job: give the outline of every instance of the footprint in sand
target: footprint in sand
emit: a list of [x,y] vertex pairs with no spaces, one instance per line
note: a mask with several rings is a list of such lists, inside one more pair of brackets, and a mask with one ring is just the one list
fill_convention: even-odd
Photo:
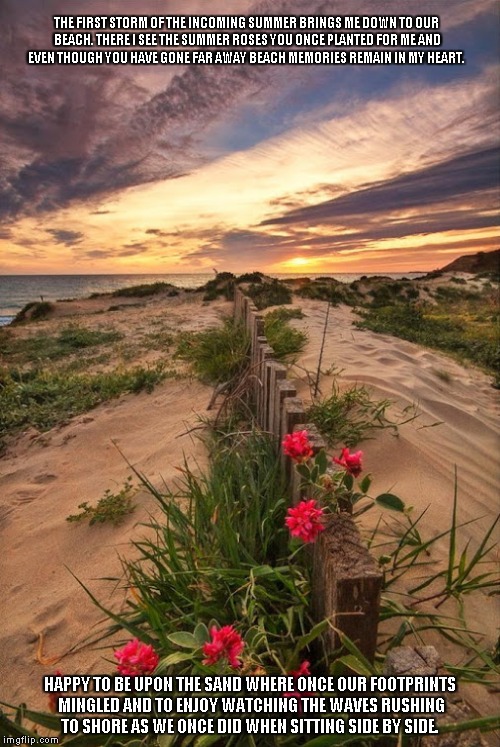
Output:
[[33,478],[33,482],[37,484],[43,484],[51,482],[57,479],[57,476],[53,474],[49,473],[39,473],[41,474],[37,475]]
[[13,505],[18,506],[26,504],[29,504],[34,501],[40,496],[41,492],[40,490],[35,491],[33,490],[21,490],[16,493],[13,501]]

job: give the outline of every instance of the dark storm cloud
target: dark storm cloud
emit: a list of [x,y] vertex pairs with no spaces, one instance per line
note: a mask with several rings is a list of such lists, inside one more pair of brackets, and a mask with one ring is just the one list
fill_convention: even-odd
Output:
[[[424,209],[436,203],[440,203],[450,199],[492,190],[497,187],[499,178],[499,154],[497,148],[489,148],[451,159],[443,163],[409,174],[397,177],[318,204],[289,211],[285,215],[263,221],[260,225],[283,225],[302,224],[315,225],[335,223],[345,225],[353,218],[416,208]],[[433,230],[448,230],[435,225]],[[471,211],[469,220],[474,221],[474,215]],[[403,222],[400,235],[405,235]]]
[[[0,165],[0,215],[6,218],[56,209],[73,201],[107,194],[123,188],[159,179],[180,177],[204,162],[197,145],[200,134],[211,121],[221,116],[240,99],[258,91],[268,75],[265,69],[239,66],[187,67],[175,76],[167,65],[163,69],[165,84],[158,93],[158,71],[116,66],[58,66],[30,67],[25,64],[25,49],[45,49],[50,47],[52,13],[67,12],[66,5],[59,0],[46,3],[43,8],[33,0],[4,0],[0,7],[0,24],[3,28],[1,62],[3,80],[0,95],[0,148],[10,154]],[[156,3],[136,3],[128,12],[159,12]],[[107,3],[106,13],[124,12],[121,3]],[[72,12],[82,12],[82,2]],[[147,88],[149,79],[153,88]]]
[[62,244],[68,246],[72,246],[81,242],[84,237],[84,234],[78,231],[67,230],[61,229],[47,229],[47,233],[51,235],[57,243]]
[[[300,71],[262,66],[190,66],[182,68],[134,66],[27,66],[25,59],[25,49],[50,49],[53,15],[68,12],[68,4],[62,0],[0,0],[0,10],[2,82],[0,88],[0,151],[9,155],[0,160],[0,217],[11,219],[19,215],[40,213],[57,209],[77,200],[95,199],[128,187],[156,180],[175,178],[188,173],[216,155],[202,148],[204,135],[213,122],[223,121],[243,103],[272,102]],[[491,4],[489,0],[458,0],[448,5],[422,0],[419,10],[423,13],[440,8],[442,25],[471,17],[479,10]],[[304,14],[304,0],[263,0],[257,3],[242,0],[231,5],[231,12],[250,12],[256,14]],[[161,12],[206,13],[203,2],[182,3],[170,0],[162,5]],[[127,4],[127,13],[158,14],[158,0],[131,0]],[[340,12],[337,0],[310,0],[306,12],[324,14]],[[96,0],[77,0],[70,5],[73,14],[103,11],[103,3]],[[356,14],[372,8],[366,0],[352,0],[348,12]],[[105,14],[123,13],[123,2],[106,0]],[[225,3],[213,1],[209,12],[227,12]],[[402,3],[390,2],[390,12],[399,12]]]

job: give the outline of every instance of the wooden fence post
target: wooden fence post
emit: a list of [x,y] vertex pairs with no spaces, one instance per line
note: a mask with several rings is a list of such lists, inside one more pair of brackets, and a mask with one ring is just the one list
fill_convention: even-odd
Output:
[[[370,661],[374,660],[376,646],[382,573],[362,543],[359,533],[350,514],[342,513],[333,515],[327,528],[317,538],[313,548],[312,593],[312,606],[315,619],[319,621],[325,618],[330,618],[333,626],[352,639],[359,649]],[[332,651],[339,648],[341,644],[340,635],[330,628],[325,637],[328,648]]]

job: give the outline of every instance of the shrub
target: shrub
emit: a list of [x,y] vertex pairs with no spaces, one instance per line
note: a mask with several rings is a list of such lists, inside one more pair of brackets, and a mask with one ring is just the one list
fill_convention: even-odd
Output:
[[333,306],[343,302],[348,305],[355,305],[359,300],[357,289],[353,287],[353,284],[349,285],[342,283],[331,278],[324,279],[318,278],[303,286],[295,291],[296,295],[314,300],[322,300],[330,302]]
[[145,297],[165,293],[171,297],[179,295],[180,291],[169,283],[159,281],[151,284],[142,284],[118,289],[112,292],[112,297]]
[[273,349],[277,360],[285,360],[302,352],[307,342],[307,336],[303,331],[297,330],[289,326],[288,321],[293,318],[301,318],[303,315],[300,309],[285,309],[279,308],[269,312],[265,317],[264,324],[265,334],[269,344]]
[[42,334],[22,338],[0,330],[0,353],[19,363],[48,360],[55,360],[71,354],[76,351],[111,343],[122,339],[123,335],[115,330],[103,331],[71,326],[60,331],[57,336]]
[[351,447],[370,437],[376,429],[388,428],[397,429],[397,425],[389,420],[386,415],[386,410],[391,404],[390,400],[374,400],[366,387],[354,385],[345,392],[340,392],[336,385],[331,396],[313,404],[308,411],[308,421],[314,423],[329,445],[341,444]]
[[180,335],[176,353],[177,357],[190,362],[196,375],[203,381],[210,383],[219,383],[232,379],[243,371],[249,360],[250,343],[248,334],[242,325],[235,323],[232,318],[227,318],[221,327],[211,328],[201,332],[188,332]]
[[123,522],[123,520],[135,510],[135,505],[131,502],[136,491],[132,484],[132,478],[128,477],[123,486],[117,493],[113,493],[110,489],[106,490],[103,497],[101,497],[95,506],[90,505],[86,501],[77,506],[83,510],[78,514],[70,515],[65,519],[69,522],[89,521],[90,526],[97,523],[104,523],[109,522],[116,526]]
[[41,320],[46,318],[55,308],[54,303],[43,301],[41,302],[31,302],[25,305],[13,320],[12,324],[14,324],[30,320]]
[[261,310],[270,306],[274,306],[292,303],[292,294],[291,290],[277,279],[274,279],[270,282],[264,282],[254,283],[249,286],[247,293],[253,300],[257,308]]
[[109,343],[117,341],[123,338],[124,335],[114,330],[107,331],[95,330],[79,327],[71,326],[62,330],[57,337],[57,341],[62,349],[72,351]]
[[248,273],[245,273],[237,277],[235,282],[238,284],[243,283],[261,283],[264,277],[263,273],[259,272],[252,272]]
[[[377,332],[391,334],[416,343],[448,352],[482,365],[495,374],[500,364],[500,347],[494,321],[489,315],[490,311],[488,305],[488,323],[475,322],[469,308],[461,309],[456,299],[452,309],[447,306],[417,306],[413,304],[403,304],[367,310],[363,312],[363,321],[356,322],[356,326]],[[466,303],[475,304],[478,299],[469,299]]]
[[227,300],[232,300],[234,297],[234,275],[229,272],[217,273],[216,277],[197,289],[199,292],[204,291],[203,301],[215,301],[221,294]]
[[137,367],[127,370],[90,374],[71,374],[66,371],[54,371],[47,369],[35,369],[25,372],[0,370],[0,436],[4,436],[23,427],[32,426],[42,430],[47,430],[59,423],[93,408],[102,402],[115,398],[124,393],[136,393],[144,389],[150,393],[155,385],[166,377],[167,373],[161,364],[151,368]]

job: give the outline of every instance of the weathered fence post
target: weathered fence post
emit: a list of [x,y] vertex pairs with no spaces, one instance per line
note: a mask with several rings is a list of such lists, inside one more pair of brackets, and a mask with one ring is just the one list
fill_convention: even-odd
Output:
[[[350,638],[370,661],[374,660],[376,647],[379,609],[382,574],[362,542],[351,515],[346,513],[333,514],[326,530],[319,535],[313,547],[312,595],[313,614],[317,621],[330,617],[333,626]],[[326,635],[327,644],[331,651],[341,647],[341,640],[338,632],[332,629]]]

